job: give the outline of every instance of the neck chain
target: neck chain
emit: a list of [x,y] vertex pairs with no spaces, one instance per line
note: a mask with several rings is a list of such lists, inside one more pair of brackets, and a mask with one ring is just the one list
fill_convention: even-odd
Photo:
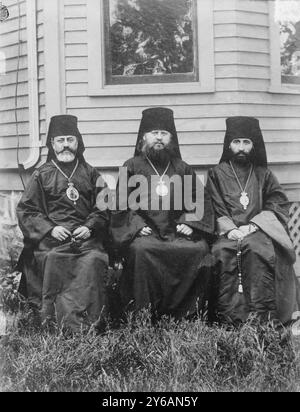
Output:
[[171,163],[170,160],[163,174],[161,176],[147,155],[146,158],[153,169],[160,178],[156,188],[156,192],[158,195],[159,196],[164,197],[168,195],[169,194],[169,190],[166,184],[163,179],[167,172]]
[[76,164],[69,178],[54,161],[53,159],[51,160],[54,165],[60,172],[68,181],[68,187],[66,191],[66,194],[69,200],[70,199],[76,206],[76,203],[80,196],[78,191],[74,186],[74,185],[71,181],[71,180],[75,173],[78,167],[79,163],[78,158]]
[[250,180],[253,170],[253,165],[251,165],[251,169],[245,186],[243,190],[243,188],[238,177],[236,172],[233,166],[231,161],[230,160],[230,165],[231,167],[238,184],[241,190],[240,202],[244,209],[245,210],[247,210],[247,208],[250,202],[250,200],[248,196],[248,193],[246,193],[246,190]]

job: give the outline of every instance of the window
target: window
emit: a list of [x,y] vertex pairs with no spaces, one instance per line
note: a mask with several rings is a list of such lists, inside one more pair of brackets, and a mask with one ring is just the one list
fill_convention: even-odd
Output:
[[197,3],[193,0],[106,0],[104,4],[105,8],[105,47],[106,84],[174,82],[198,81],[196,39],[196,11]]
[[213,36],[213,2],[209,0],[88,0],[88,42],[89,64],[89,91],[91,95],[154,94],[177,93],[190,93],[214,91],[214,59]]
[[300,1],[281,0],[276,2],[275,18],[279,24],[280,30],[281,63],[281,71],[282,83],[300,84]]
[[270,14],[271,18],[271,54],[272,64],[271,68],[272,78],[272,82],[271,91],[280,92],[284,92],[293,91],[299,94],[300,88],[300,2],[297,0],[275,0],[271,6],[272,9]]

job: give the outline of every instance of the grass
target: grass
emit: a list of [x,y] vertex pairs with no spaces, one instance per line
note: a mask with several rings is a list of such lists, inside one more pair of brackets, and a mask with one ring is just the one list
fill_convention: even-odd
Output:
[[255,328],[248,323],[238,330],[227,330],[216,326],[210,327],[200,320],[177,322],[163,318],[155,327],[151,323],[149,314],[146,310],[134,321],[129,318],[127,323],[114,330],[109,330],[103,335],[97,336],[92,333],[84,333],[74,336],[66,336],[58,330],[53,333],[35,330],[29,326],[15,330],[0,341],[0,388],[2,392],[114,392],[221,392],[296,392],[300,391],[300,352],[288,333],[282,334],[270,326]]
[[[172,320],[164,319],[154,327],[151,322],[149,313],[145,310],[134,322],[131,318],[118,329],[109,330],[103,335],[97,336],[92,333],[84,333],[68,337],[58,330],[52,333],[36,329],[30,324],[27,312],[19,312],[20,303],[16,292],[18,280],[13,270],[19,248],[11,243],[11,262],[0,261],[0,310],[3,306],[9,315],[10,334],[0,339],[0,392],[198,392],[300,392],[300,338],[292,340],[288,332],[282,334],[271,326],[254,328],[250,323],[237,330],[228,330],[216,326],[210,327],[200,320],[176,323]],[[21,329],[12,324],[17,313],[24,323]]]
[[[51,331],[36,329],[30,320],[30,312],[19,310],[21,302],[16,291],[17,279],[9,263],[0,267],[0,304],[6,311],[10,333],[0,339],[0,392],[7,392],[256,392],[300,392],[300,337],[292,339],[288,330],[278,331],[271,325],[255,327],[250,322],[239,329],[231,330],[215,326],[209,326],[200,320],[176,322],[165,318],[154,326],[148,311],[144,311],[134,320],[130,317],[120,328],[108,330],[102,335],[96,335],[92,332],[85,332],[72,336],[67,336],[60,330]],[[22,327],[18,327],[14,321],[16,317],[21,321]]]

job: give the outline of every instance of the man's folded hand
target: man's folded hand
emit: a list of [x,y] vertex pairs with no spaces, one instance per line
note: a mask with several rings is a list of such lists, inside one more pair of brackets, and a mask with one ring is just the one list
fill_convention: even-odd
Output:
[[86,240],[90,238],[91,236],[91,231],[85,226],[80,226],[80,227],[76,229],[73,233],[73,237],[74,236],[76,240]]
[[249,225],[244,225],[239,227],[239,231],[242,232],[244,237],[248,236],[251,233],[250,230],[251,229]]
[[148,236],[152,234],[152,230],[151,228],[146,226],[147,227],[145,227],[139,232],[139,236],[143,237]]
[[245,237],[244,236],[243,232],[238,229],[234,229],[230,231],[227,236],[229,240],[235,240],[233,241],[241,240]]
[[259,229],[254,223],[250,223],[249,225],[240,226],[239,229],[243,234],[244,236],[245,237],[249,235],[258,231]]
[[177,233],[185,236],[188,237],[192,236],[193,232],[193,229],[190,227],[184,224],[180,224],[182,225],[177,225]]
[[56,226],[51,232],[51,236],[57,240],[61,241],[65,241],[70,235],[71,237],[71,232],[65,228],[61,226]]

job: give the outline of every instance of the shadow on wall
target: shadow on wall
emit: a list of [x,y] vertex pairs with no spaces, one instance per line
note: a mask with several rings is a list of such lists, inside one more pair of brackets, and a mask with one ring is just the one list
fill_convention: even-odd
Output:
[[13,268],[17,262],[21,253],[23,246],[23,237],[21,232],[18,226],[16,214],[16,206],[20,198],[21,193],[12,192],[10,193],[0,193],[0,268],[4,265],[9,265]]

